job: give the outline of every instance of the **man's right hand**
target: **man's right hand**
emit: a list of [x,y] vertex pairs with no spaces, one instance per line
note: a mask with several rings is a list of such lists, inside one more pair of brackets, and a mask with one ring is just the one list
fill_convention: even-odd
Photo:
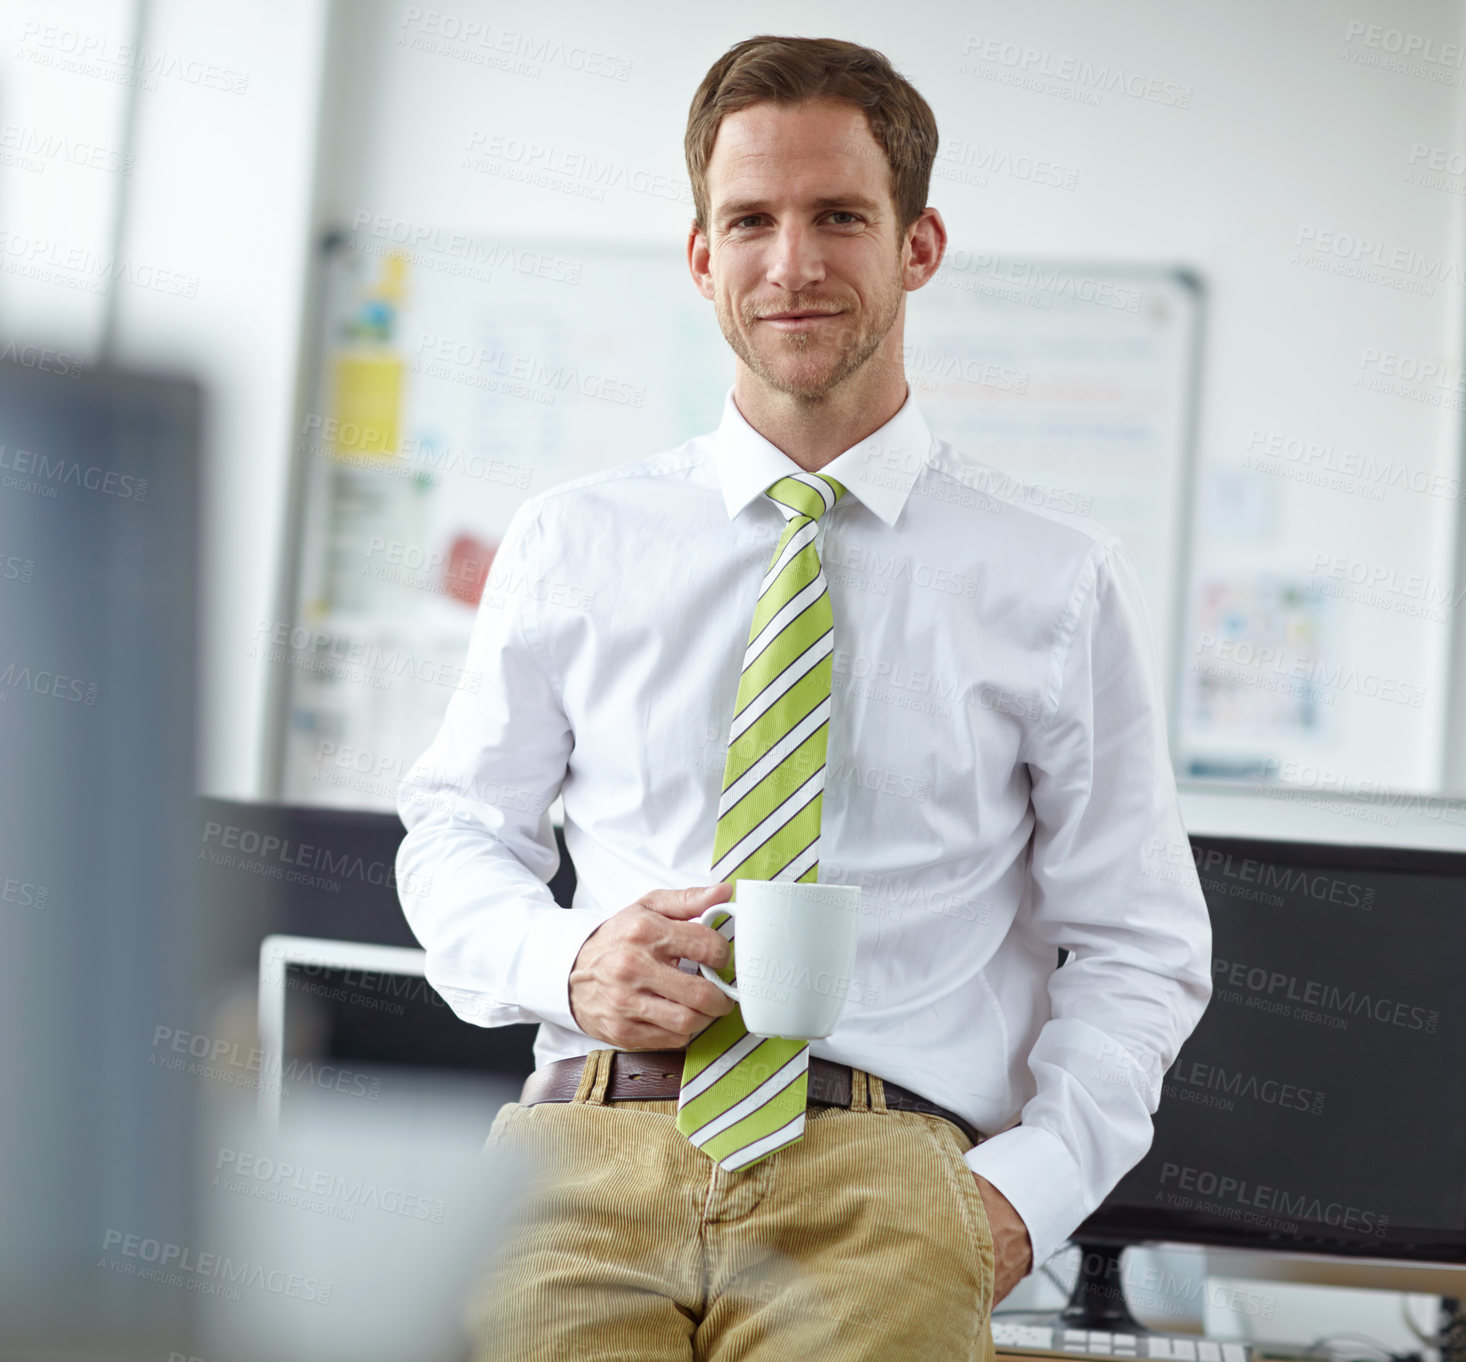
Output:
[[652,891],[600,924],[583,943],[568,978],[571,1012],[581,1031],[616,1048],[632,1050],[680,1048],[717,1018],[733,1010],[734,1002],[701,975],[680,970],[677,963],[684,957],[721,971],[730,962],[729,944],[717,930],[691,920],[712,906],[731,899],[732,885],[726,882],[700,888]]

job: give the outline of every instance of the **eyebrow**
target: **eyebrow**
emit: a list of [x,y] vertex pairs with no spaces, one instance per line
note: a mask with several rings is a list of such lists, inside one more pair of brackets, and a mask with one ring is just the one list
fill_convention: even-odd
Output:
[[[814,200],[810,206],[817,211],[836,208],[860,209],[869,212],[878,212],[881,204],[859,195],[839,195],[835,196],[824,196]],[[765,200],[740,200],[718,208],[717,216],[722,219],[767,211]]]

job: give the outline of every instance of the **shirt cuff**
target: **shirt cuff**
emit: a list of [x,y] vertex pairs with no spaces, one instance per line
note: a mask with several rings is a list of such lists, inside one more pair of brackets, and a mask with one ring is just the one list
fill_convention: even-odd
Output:
[[533,971],[521,981],[520,1001],[525,1010],[544,1020],[576,1032],[581,1031],[571,1011],[569,997],[569,975],[581,947],[594,930],[613,914],[597,908],[564,909],[548,907],[535,915],[522,947],[522,959],[535,962]]
[[1066,1241],[1087,1213],[1080,1169],[1064,1143],[1042,1127],[1018,1125],[985,1140],[966,1152],[964,1158],[971,1169],[994,1185],[1013,1206],[1027,1228],[1033,1252],[1033,1271],[1037,1271]]

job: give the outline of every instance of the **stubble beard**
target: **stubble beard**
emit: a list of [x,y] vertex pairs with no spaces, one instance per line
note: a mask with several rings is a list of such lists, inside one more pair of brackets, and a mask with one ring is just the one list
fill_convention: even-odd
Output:
[[[741,326],[734,323],[733,312],[719,295],[715,309],[719,325],[727,342],[750,371],[771,388],[810,405],[819,404],[860,371],[881,346],[898,316],[903,294],[897,279],[888,296],[888,306],[864,328],[846,326],[834,340],[835,354],[831,363],[821,372],[811,374],[797,365],[792,376],[777,364],[772,364],[749,343],[749,336],[760,323],[756,314],[749,309],[740,310]],[[803,356],[817,353],[831,342],[809,333],[775,333],[784,355]],[[789,311],[799,311],[801,306],[796,300],[790,304]]]

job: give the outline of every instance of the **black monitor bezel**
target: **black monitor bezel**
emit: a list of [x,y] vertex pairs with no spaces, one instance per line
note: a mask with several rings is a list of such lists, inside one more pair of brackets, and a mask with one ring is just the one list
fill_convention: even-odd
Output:
[[[1123,1246],[1166,1242],[1276,1253],[1337,1256],[1342,1258],[1437,1263],[1466,1263],[1466,1227],[1436,1241],[1392,1240],[1370,1244],[1318,1235],[1290,1236],[1239,1227],[1233,1230],[1210,1221],[1200,1225],[1191,1213],[1180,1209],[1144,1210],[1131,1206],[1109,1207],[1106,1201],[1070,1236],[1077,1242]],[[1215,849],[1243,858],[1289,862],[1301,866],[1327,865],[1344,870],[1401,870],[1460,877],[1466,887],[1466,852],[1445,849],[1295,841],[1224,835],[1189,834],[1194,859],[1198,850]]]

